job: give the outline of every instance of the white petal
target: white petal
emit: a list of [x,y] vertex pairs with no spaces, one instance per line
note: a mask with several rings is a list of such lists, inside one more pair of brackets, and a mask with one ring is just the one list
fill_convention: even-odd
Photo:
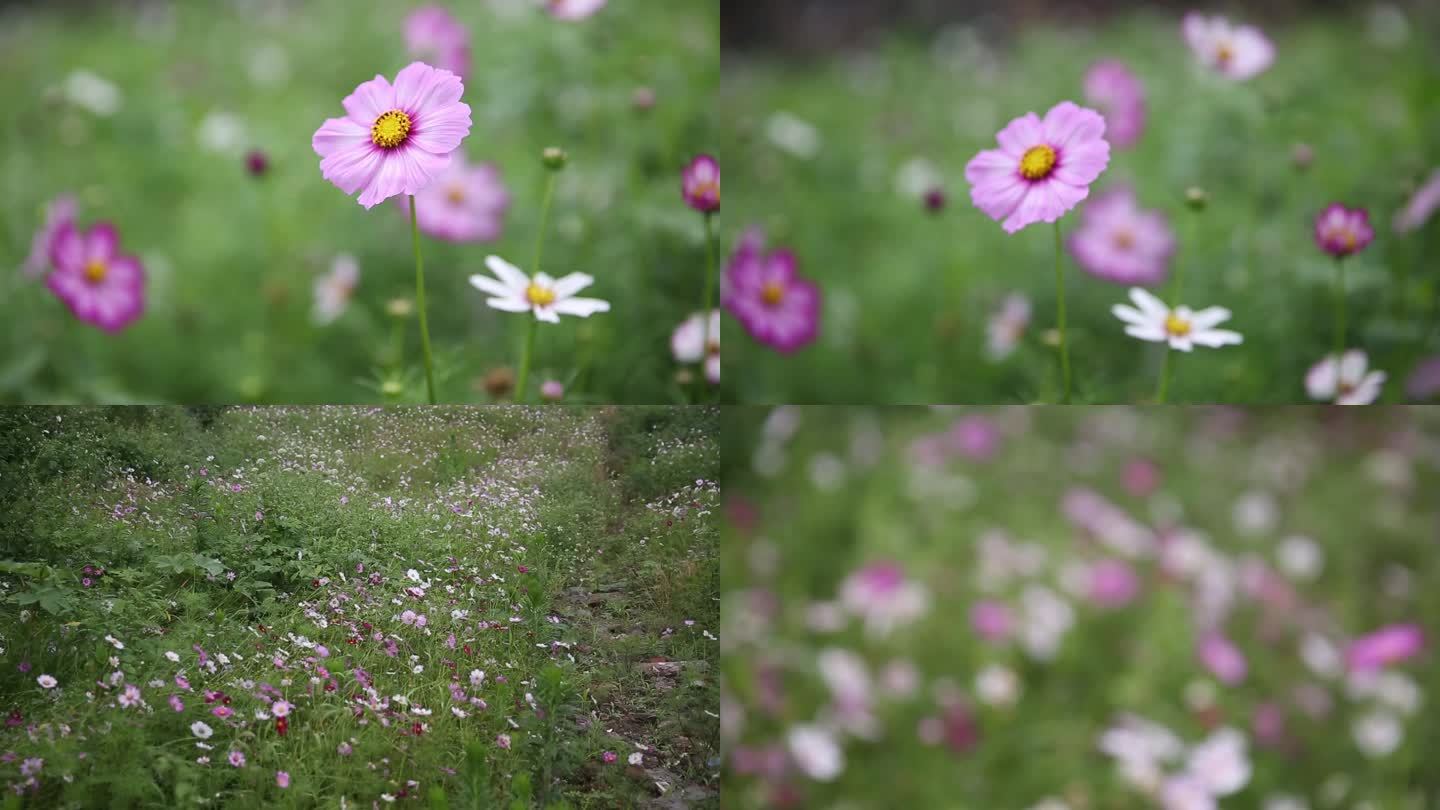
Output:
[[508,297],[515,295],[516,291],[494,278],[478,274],[469,276],[469,283],[478,290],[493,296]]
[[1167,339],[1167,335],[1163,328],[1157,325],[1151,324],[1133,324],[1125,328],[1126,334],[1139,339],[1152,342],[1162,342]]
[[1141,311],[1150,317],[1162,320],[1170,314],[1170,308],[1158,298],[1143,288],[1131,288],[1129,293],[1130,297]]
[[523,271],[496,255],[488,255],[485,261],[488,268],[503,282],[510,287],[523,290],[530,284],[530,278]]
[[1199,331],[1207,330],[1229,319],[1232,313],[1227,308],[1214,306],[1196,312],[1190,317],[1192,329]]
[[554,306],[551,306],[542,308],[538,306],[534,308],[534,313],[537,320],[552,323],[559,323],[560,319],[556,311]]
[[553,305],[553,309],[560,313],[582,317],[587,317],[592,314],[602,312],[608,312],[610,308],[610,303],[599,299],[578,297],[559,300]]
[[1121,304],[1117,304],[1112,307],[1112,313],[1119,319],[1127,323],[1137,325],[1147,325],[1156,323],[1158,321],[1163,321],[1163,318],[1156,318],[1148,317],[1140,311],[1132,307]]
[[558,298],[568,298],[586,287],[590,286],[594,281],[593,277],[583,273],[571,273],[554,282],[553,288]]
[[523,300],[510,297],[504,298],[493,298],[487,299],[487,305],[495,309],[508,312],[523,312],[528,311],[531,307],[529,303]]

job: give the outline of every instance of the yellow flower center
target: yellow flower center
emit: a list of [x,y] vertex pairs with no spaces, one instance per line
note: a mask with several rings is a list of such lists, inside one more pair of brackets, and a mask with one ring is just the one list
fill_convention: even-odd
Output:
[[371,127],[372,141],[375,145],[389,149],[400,145],[406,140],[412,126],[411,118],[404,112],[397,109],[388,111],[379,116]]
[[719,186],[714,180],[697,182],[693,188],[692,196],[698,198],[719,197]]
[[447,189],[446,196],[447,200],[454,205],[458,205],[464,202],[465,198],[465,191],[463,187],[459,185],[452,185]]
[[1032,147],[1026,151],[1021,160],[1020,167],[1021,174],[1028,180],[1039,180],[1049,175],[1055,165],[1057,157],[1054,149],[1047,145],[1042,144]]
[[1235,55],[1233,48],[1229,42],[1223,42],[1219,44],[1216,53],[1216,59],[1218,64],[1223,67],[1228,65]]
[[1135,243],[1135,237],[1133,233],[1128,230],[1123,229],[1116,231],[1113,235],[1113,243],[1116,248],[1123,251],[1127,251],[1134,247]]
[[532,282],[527,288],[526,293],[527,300],[533,305],[540,306],[546,306],[552,304],[556,298],[554,291],[550,288],[544,287]]
[[770,307],[778,306],[783,301],[785,294],[784,288],[779,282],[773,281],[769,281],[763,287],[761,293],[761,298],[764,304]]
[[1173,311],[1165,318],[1165,330],[1170,336],[1177,337],[1184,337],[1190,334],[1192,327],[1190,321],[1180,318]]
[[105,279],[108,269],[104,262],[97,260],[92,260],[87,262],[83,270],[86,280],[92,284],[99,284]]

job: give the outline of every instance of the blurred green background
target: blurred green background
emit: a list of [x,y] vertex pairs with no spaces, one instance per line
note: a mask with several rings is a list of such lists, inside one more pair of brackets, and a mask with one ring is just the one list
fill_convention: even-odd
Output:
[[[404,370],[396,367],[386,300],[415,295],[409,223],[392,201],[367,211],[321,177],[310,137],[326,118],[342,115],[341,99],[377,73],[391,77],[409,62],[401,22],[420,2],[238,0],[234,2],[30,3],[0,8],[0,71],[4,74],[0,223],[0,399],[82,402],[378,401],[384,379],[405,379],[401,402],[423,397],[415,321],[405,322]],[[461,147],[470,161],[497,163],[512,197],[503,235],[493,244],[454,245],[424,238],[430,322],[443,402],[485,399],[477,381],[494,368],[516,364],[526,319],[491,310],[465,280],[493,251],[524,267],[531,260],[543,181],[540,150],[556,144],[570,153],[550,217],[544,269],[555,275],[581,270],[597,278],[586,294],[612,301],[611,313],[541,328],[531,382],[560,379],[572,400],[666,402],[709,395],[676,383],[669,332],[700,305],[705,253],[701,218],[679,198],[680,169],[694,154],[714,150],[712,105],[718,78],[718,5],[704,0],[613,2],[585,21],[557,21],[529,0],[443,3],[470,32],[474,62],[463,99],[472,106],[474,127]],[[116,337],[76,321],[44,287],[18,273],[47,202],[65,191],[79,195],[82,225],[110,219],[120,229],[122,250],[142,258],[150,277],[144,318]],[[341,251],[356,255],[362,275],[349,311],[328,328],[311,324],[312,285]],[[120,101],[112,115],[98,115],[69,101],[65,87],[83,70],[115,85]],[[267,154],[270,171],[258,179],[246,173],[245,152],[253,147]],[[654,106],[635,103],[649,88]]]
[[[725,378],[727,402],[1010,402],[1057,401],[1056,355],[1040,334],[1055,324],[1052,228],[1041,223],[1010,236],[971,204],[963,167],[1010,119],[1071,99],[1084,104],[1083,74],[1097,59],[1118,58],[1140,77],[1148,97],[1148,123],[1136,148],[1116,152],[1091,193],[1131,183],[1142,207],[1163,210],[1177,233],[1187,304],[1228,306],[1245,344],[1178,357],[1169,401],[1259,403],[1305,402],[1304,372],[1331,349],[1333,263],[1312,243],[1312,218],[1331,200],[1368,207],[1377,232],[1375,243],[1347,263],[1351,344],[1389,375],[1382,401],[1402,401],[1404,380],[1417,358],[1440,351],[1436,322],[1440,222],[1403,236],[1390,230],[1395,213],[1440,161],[1440,17],[1434,4],[1286,4],[1286,9],[1235,3],[1196,8],[1260,26],[1277,47],[1274,66],[1249,82],[1234,83],[1203,73],[1180,35],[1180,9],[1112,2],[1103,14],[1086,12],[1091,3],[1027,2],[968,17],[948,4],[913,2],[892,7],[925,10],[924,19],[876,24],[887,12],[863,4],[812,2],[768,9],[749,3],[755,19],[726,20],[722,147],[731,170],[731,233],[758,224],[775,245],[790,247],[825,296],[819,341],[796,355],[783,357],[746,336],[731,317],[725,363],[745,371]],[[1125,300],[1125,288],[1088,276],[1066,255],[1075,402],[1136,402],[1153,397],[1162,351],[1126,336],[1109,307]],[[1008,361],[992,362],[985,355],[985,324],[1012,290],[1029,296],[1035,311],[1023,345]],[[1210,192],[1209,210],[1192,218],[1182,204],[1189,185]],[[927,213],[918,193],[929,184],[944,190],[949,202],[941,214]],[[1313,164],[1302,172],[1291,159],[1297,143],[1313,148]],[[1077,225],[1084,203],[1060,220],[1067,234]]]

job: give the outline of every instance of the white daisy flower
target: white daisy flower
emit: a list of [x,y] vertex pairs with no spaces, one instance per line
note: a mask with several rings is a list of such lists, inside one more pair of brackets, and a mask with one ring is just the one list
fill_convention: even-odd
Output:
[[689,364],[705,360],[705,372],[707,380],[713,384],[719,384],[721,363],[720,350],[720,334],[721,322],[719,310],[711,310],[709,318],[705,318],[701,313],[694,313],[675,329],[671,337],[672,354],[678,363]]
[[1112,307],[1112,313],[1127,324],[1125,331],[1128,335],[1146,341],[1167,343],[1173,349],[1189,352],[1195,345],[1213,347],[1243,343],[1243,337],[1237,332],[1213,328],[1231,317],[1231,311],[1222,307],[1211,307],[1197,311],[1181,306],[1172,309],[1154,295],[1141,288],[1132,288],[1129,294],[1136,307],[1120,304]]
[[1387,376],[1383,371],[1367,371],[1368,361],[1366,354],[1359,350],[1349,350],[1340,355],[1338,364],[1334,355],[1328,355],[1309,369],[1305,381],[1307,393],[1313,399],[1343,405],[1369,405],[1377,399]]
[[610,303],[601,299],[575,297],[575,293],[594,283],[593,277],[582,273],[573,273],[556,280],[544,273],[537,273],[533,278],[497,255],[486,256],[486,266],[495,274],[494,278],[478,274],[470,276],[470,283],[477,289],[492,296],[485,302],[492,308],[509,312],[533,312],[537,320],[558,323],[561,314],[582,317],[610,310]]

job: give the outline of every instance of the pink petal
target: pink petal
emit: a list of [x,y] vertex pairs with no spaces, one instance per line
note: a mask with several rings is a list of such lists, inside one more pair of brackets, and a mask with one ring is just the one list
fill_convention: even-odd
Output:
[[1108,165],[1110,157],[1110,146],[1105,140],[1090,140],[1074,144],[1063,151],[1060,162],[1055,171],[1054,179],[1075,186],[1086,186],[1095,181]]
[[463,84],[459,77],[449,71],[439,70],[421,62],[413,62],[399,72],[394,86],[396,107],[422,116],[426,113],[458,102],[463,92]]
[[369,144],[371,140],[368,126],[361,126],[349,118],[330,118],[325,121],[312,137],[312,148],[320,157],[327,157],[339,149],[350,148]]
[[374,79],[360,84],[353,93],[341,101],[348,115],[354,122],[363,126],[368,130],[380,115],[396,107],[394,89],[384,76],[376,75]]
[[380,168],[384,152],[368,143],[336,151],[322,160],[320,166],[323,177],[333,183],[348,195],[352,194],[370,184]]
[[1041,120],[1033,111],[1013,120],[997,134],[996,139],[1003,150],[1016,158],[1021,157],[1027,149],[1041,143],[1043,139]]
[[1017,175],[1011,175],[1008,180],[983,184],[972,187],[971,194],[972,202],[981,210],[993,219],[1000,220],[1011,215],[1031,188],[1031,184],[1027,183]]
[[85,260],[84,247],[84,240],[71,222],[65,222],[59,228],[52,239],[49,247],[50,259],[58,271],[77,271],[82,268]]
[[359,203],[368,209],[391,197],[405,192],[407,177],[406,163],[402,150],[391,150],[380,154],[378,169],[363,190],[358,199]]
[[92,227],[86,235],[84,253],[86,262],[92,261],[107,263],[115,253],[118,245],[118,233],[112,224],[108,222],[101,222]]
[[407,142],[434,154],[444,154],[455,150],[471,130],[471,108],[465,103],[455,103],[421,114]]
[[1329,400],[1335,397],[1338,386],[1337,365],[1332,356],[1327,356],[1310,368],[1306,375],[1305,382],[1307,393],[1313,400]]

